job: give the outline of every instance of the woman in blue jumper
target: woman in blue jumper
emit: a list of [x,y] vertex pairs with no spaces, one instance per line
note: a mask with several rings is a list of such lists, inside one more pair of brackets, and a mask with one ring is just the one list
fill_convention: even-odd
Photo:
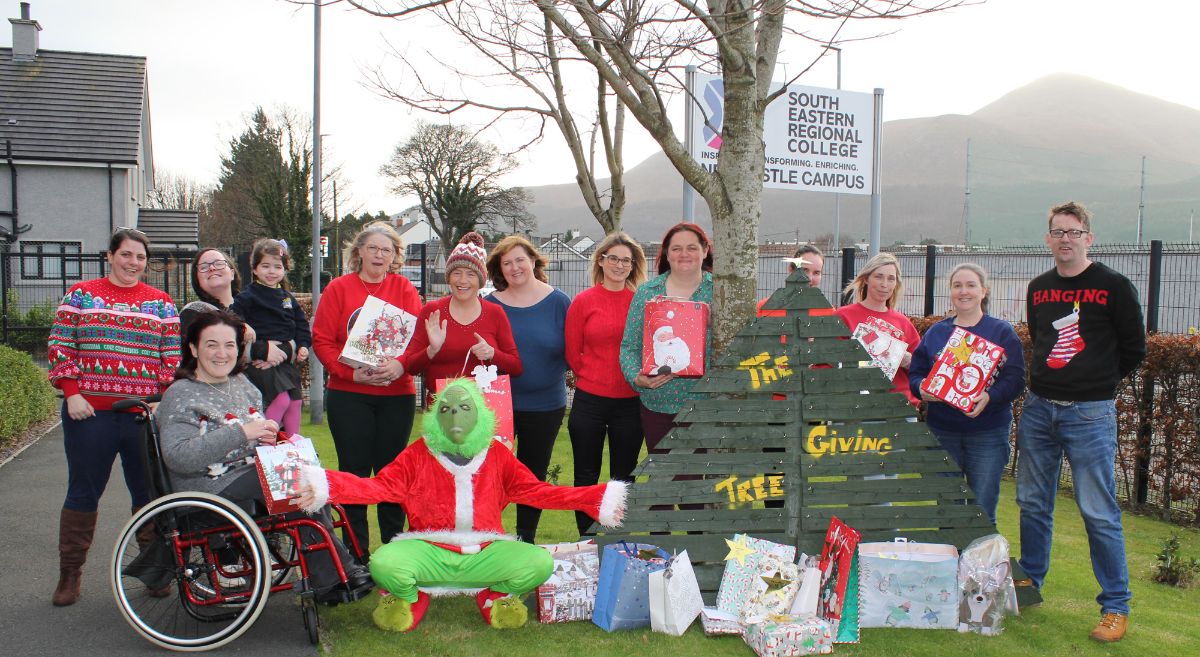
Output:
[[[497,290],[485,298],[500,306],[508,318],[523,367],[523,373],[511,380],[517,458],[541,480],[545,480],[555,441],[565,413],[566,399],[565,373],[567,366],[565,355],[565,326],[570,297],[549,285],[545,269],[549,261],[524,237],[514,235],[502,239],[493,249],[487,261],[487,273]],[[534,543],[541,509],[518,505],[516,515],[516,532],[523,541]]]
[[[989,286],[987,272],[974,263],[964,263],[955,267],[950,276],[950,294],[954,314],[928,328],[912,357],[909,369],[909,383],[912,393],[928,402],[927,425],[962,469],[978,503],[995,524],[1001,475],[1009,460],[1013,402],[1025,388],[1025,374],[1023,346],[1009,322],[987,314]],[[964,412],[921,390],[921,386],[956,326],[1004,348],[1007,359],[993,384],[982,395],[970,412]]]

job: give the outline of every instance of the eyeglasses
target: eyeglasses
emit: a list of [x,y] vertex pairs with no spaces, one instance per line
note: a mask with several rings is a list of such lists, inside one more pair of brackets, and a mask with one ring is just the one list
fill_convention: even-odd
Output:
[[1084,235],[1091,232],[1087,230],[1075,229],[1066,230],[1062,229],[1051,229],[1048,234],[1055,239],[1059,239],[1064,236],[1068,236],[1072,239],[1079,239]]
[[633,259],[628,257],[619,257],[615,255],[607,254],[601,257],[611,265],[618,266],[627,267],[631,266]]
[[221,271],[226,269],[229,267],[228,263],[223,259],[220,260],[200,263],[196,266],[199,273],[206,273],[210,271]]
[[381,247],[374,245],[368,245],[363,248],[365,250],[373,255],[382,255],[386,257],[392,256],[397,252],[393,249],[388,247]]

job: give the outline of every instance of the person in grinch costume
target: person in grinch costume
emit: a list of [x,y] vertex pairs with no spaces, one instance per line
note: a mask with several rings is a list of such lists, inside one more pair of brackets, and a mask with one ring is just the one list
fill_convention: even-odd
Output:
[[423,419],[423,435],[372,479],[307,465],[303,471],[298,501],[304,510],[317,510],[327,503],[358,504],[397,503],[406,507],[411,531],[399,534],[372,555],[369,566],[376,584],[388,591],[372,615],[377,625],[386,630],[405,632],[417,628],[430,604],[430,591],[477,589],[476,601],[485,622],[496,628],[523,627],[529,612],[519,598],[550,578],[553,560],[545,548],[521,542],[502,530],[501,511],[512,502],[544,509],[583,511],[607,527],[619,526],[625,510],[626,484],[620,480],[584,487],[557,486],[540,481],[503,445],[493,440],[495,418],[471,379],[456,379],[447,384]]

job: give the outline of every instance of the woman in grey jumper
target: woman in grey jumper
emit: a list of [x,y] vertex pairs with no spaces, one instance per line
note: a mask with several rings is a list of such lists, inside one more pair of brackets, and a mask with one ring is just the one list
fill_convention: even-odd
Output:
[[[227,311],[215,311],[198,316],[190,328],[175,382],[167,389],[157,410],[163,458],[176,491],[202,491],[222,496],[242,506],[250,507],[264,500],[254,462],[255,446],[275,444],[279,429],[278,423],[262,416],[261,393],[241,374],[246,324]],[[309,573],[319,601],[332,602],[342,599],[337,572],[327,552],[317,551],[308,554]],[[364,593],[372,587],[369,572],[353,560],[342,543],[332,536],[327,508],[317,518],[330,529],[333,542],[345,570],[351,591]],[[322,542],[322,538],[314,528],[301,528],[302,541],[307,544]]]

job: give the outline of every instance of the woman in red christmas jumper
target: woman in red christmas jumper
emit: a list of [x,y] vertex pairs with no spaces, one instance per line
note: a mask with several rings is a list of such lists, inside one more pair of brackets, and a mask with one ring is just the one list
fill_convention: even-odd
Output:
[[[415,387],[399,356],[375,367],[354,368],[337,360],[369,294],[415,316],[421,312],[421,299],[410,281],[399,273],[403,260],[404,246],[399,235],[389,223],[380,221],[367,224],[347,246],[344,255],[352,271],[335,279],[323,290],[313,321],[313,351],[329,375],[326,396],[326,407],[340,470],[362,477],[372,476],[394,460],[408,443],[415,414]],[[376,508],[380,533],[385,542],[404,529],[405,511],[396,504],[381,504]],[[364,550],[369,544],[366,506],[352,505],[345,507],[352,530]]]
[[[609,476],[611,480],[631,481],[643,440],[638,393],[625,381],[620,365],[620,345],[634,292],[646,277],[646,260],[640,245],[622,231],[608,235],[596,248],[592,257],[592,278],[595,286],[579,293],[571,304],[566,317],[566,359],[575,376],[576,386],[568,427],[574,458],[574,486],[594,485],[599,479],[606,435],[609,446]],[[579,535],[584,535],[593,522],[586,514],[576,512]]]
[[893,380],[892,391],[902,393],[915,407],[918,401],[909,388],[908,369],[912,356],[920,340],[920,336],[911,321],[903,314],[894,309],[904,290],[898,261],[893,254],[880,253],[869,260],[858,274],[845,289],[846,294],[853,293],[857,303],[840,307],[836,312],[852,333],[860,323],[866,322],[891,337],[906,343],[907,347]]
[[406,371],[412,374],[424,373],[425,389],[432,395],[435,381],[469,375],[476,365],[488,363],[496,365],[500,374],[519,376],[523,368],[506,314],[497,304],[482,302],[478,294],[486,279],[486,252],[482,237],[473,231],[461,238],[447,259],[445,271],[451,294],[438,300],[427,303],[419,315],[414,337],[402,359]]
[[80,577],[95,530],[98,503],[108,481],[114,460],[119,452],[125,481],[135,511],[149,501],[141,456],[142,427],[136,413],[119,413],[109,410],[117,400],[160,394],[171,382],[180,359],[179,316],[170,296],[140,281],[148,262],[149,240],[143,232],[122,227],[111,236],[107,253],[109,273],[106,277],[74,284],[61,301],[48,339],[49,379],[65,398],[62,416],[65,449],[68,467],[68,489],[60,517],[60,577],[52,599],[54,606],[73,605],[80,597]]
[[288,359],[278,363],[257,361],[245,374],[263,394],[266,417],[278,422],[285,434],[292,435],[298,431],[301,423],[302,385],[300,373],[296,363],[306,359],[311,341],[311,330],[305,313],[289,289],[286,277],[291,268],[291,261],[286,243],[273,239],[260,239],[253,245],[250,260],[254,282],[237,296],[230,309],[252,326],[258,338],[272,341],[292,343],[295,347],[294,361]]

